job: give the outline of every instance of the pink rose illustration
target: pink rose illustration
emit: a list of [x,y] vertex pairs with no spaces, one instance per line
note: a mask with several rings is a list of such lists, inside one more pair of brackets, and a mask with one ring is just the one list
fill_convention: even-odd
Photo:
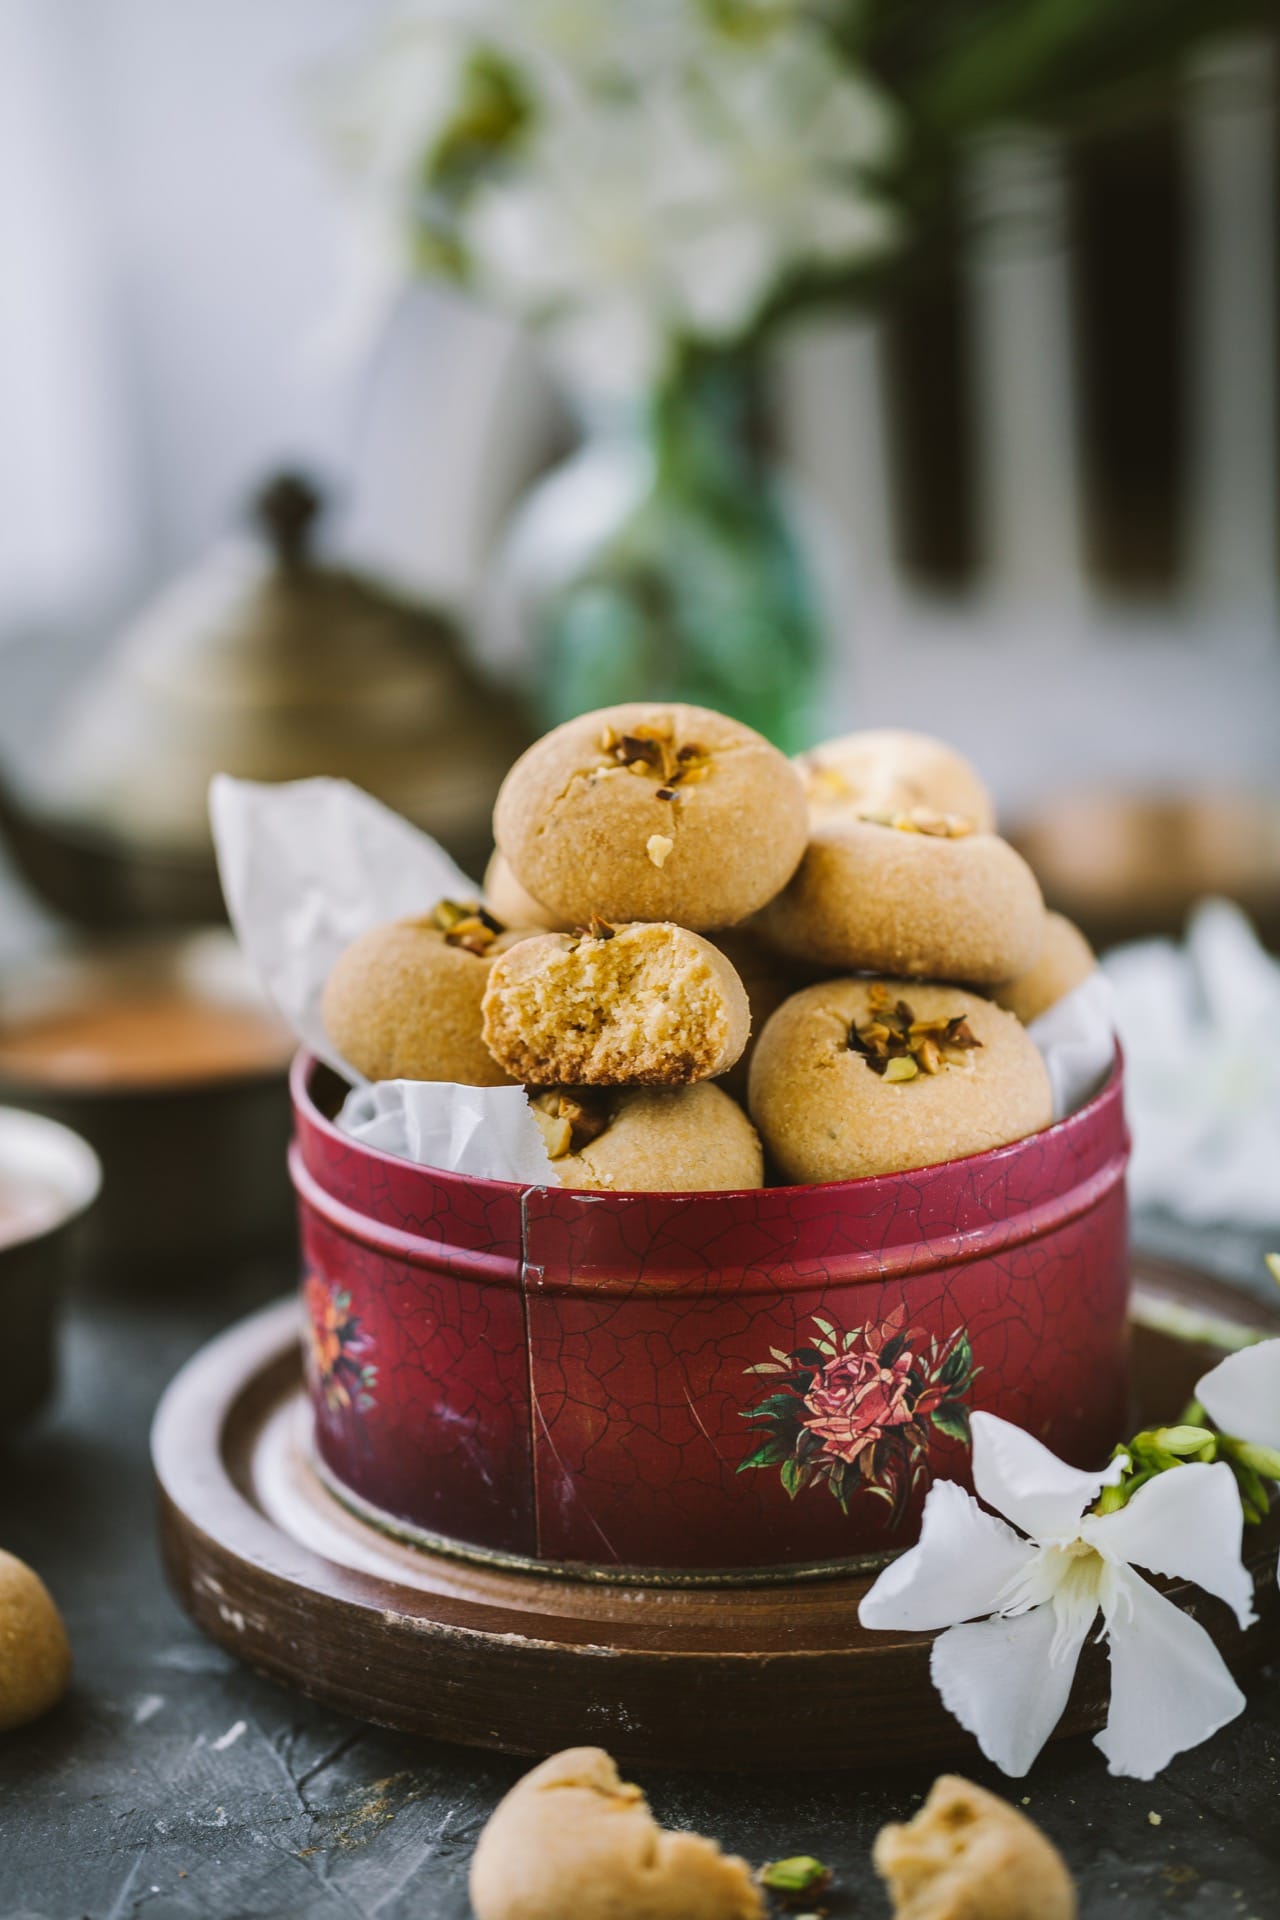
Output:
[[969,1395],[976,1374],[967,1333],[962,1328],[941,1339],[905,1325],[901,1307],[885,1323],[842,1331],[821,1316],[813,1315],[810,1340],[789,1352],[771,1348],[771,1358],[747,1369],[749,1374],[771,1376],[769,1396],[741,1416],[755,1424],[754,1445],[738,1471],[777,1466],[785,1490],[794,1498],[804,1487],[822,1482],[847,1512],[849,1501],[860,1492],[889,1502],[893,1525],[900,1524],[916,1486],[928,1476],[931,1435],[969,1443]]
[[823,1441],[824,1450],[852,1463],[864,1449],[879,1440],[889,1428],[905,1425],[914,1415],[911,1393],[911,1357],[904,1349],[887,1368],[874,1354],[865,1351],[845,1353],[824,1368],[803,1402],[814,1417],[803,1423]]

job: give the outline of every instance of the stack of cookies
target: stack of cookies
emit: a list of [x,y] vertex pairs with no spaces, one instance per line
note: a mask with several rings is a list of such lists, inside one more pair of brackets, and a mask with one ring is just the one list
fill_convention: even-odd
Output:
[[858,733],[790,761],[749,728],[705,708],[631,704],[575,718],[534,744],[509,772],[495,806],[495,851],[481,901],[440,901],[421,917],[373,929],[344,952],[327,983],[323,1015],[333,1044],[366,1077],[524,1084],[563,1186],[624,1191],[737,1189],[763,1184],[766,1152],[773,1177],[790,1182],[837,1181],[920,1166],[1006,1144],[1051,1121],[1048,1073],[1024,1026],[1089,973],[1094,957],[1070,924],[1047,914],[1030,868],[994,831],[992,801],[971,766],[941,742],[910,733]]

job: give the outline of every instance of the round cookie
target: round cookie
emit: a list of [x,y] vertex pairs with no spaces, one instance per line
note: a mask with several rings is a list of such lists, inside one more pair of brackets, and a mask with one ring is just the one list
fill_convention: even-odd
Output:
[[851,733],[822,744],[797,757],[812,818],[816,822],[835,816],[873,811],[924,808],[965,818],[976,831],[989,832],[995,828],[995,810],[990,794],[972,765],[947,744],[924,734],[898,730],[870,730]]
[[632,703],[590,713],[559,726],[527,750],[509,772],[498,795],[494,818],[495,839],[521,886],[571,925],[586,925],[594,914],[612,921],[671,921],[702,931],[741,922],[780,890],[798,865],[808,833],[807,812],[800,775],[785,757],[749,727],[702,707]]
[[740,1106],[714,1083],[703,1082],[679,1088],[557,1089],[533,1096],[532,1103],[562,1187],[609,1191],[722,1191],[757,1188],[764,1184],[763,1152],[756,1130]]
[[751,1028],[747,1043],[739,1059],[716,1083],[736,1100],[745,1104],[750,1063],[759,1034],[775,1010],[792,994],[813,979],[812,971],[782,958],[747,928],[717,932],[712,942],[727,958],[741,980],[748,998]]
[[71,1671],[71,1654],[66,1632],[56,1604],[38,1575],[20,1559],[0,1550],[0,1733],[25,1725],[53,1707],[66,1691]]
[[725,1072],[741,1054],[750,1031],[750,1010],[744,986],[723,954],[700,935],[667,923],[637,922],[618,928],[599,920],[581,934],[534,934],[495,960],[483,996],[483,1037],[494,1058],[511,1077],[538,1086],[681,1085]]
[[950,985],[841,979],[818,983],[791,998],[775,1013],[759,1038],[750,1074],[749,1108],[768,1153],[788,1181],[813,1183],[878,1176],[965,1157],[1024,1137],[1052,1122],[1052,1096],[1045,1063],[1019,1021],[989,1001]]
[[517,880],[504,856],[496,848],[487,865],[483,881],[484,898],[494,917],[507,926],[549,931],[572,931],[571,924],[553,914],[532,896]]
[[1073,1881],[1057,1849],[1033,1822],[1004,1800],[956,1775],[937,1778],[924,1805],[907,1824],[882,1827],[873,1844],[873,1863],[893,1897],[893,1920],[1076,1920],[1078,1908]]
[[1046,914],[1044,940],[1039,957],[1029,971],[993,990],[992,999],[1012,1013],[1027,1026],[1086,980],[1096,967],[1096,958],[1087,940],[1072,922],[1056,911]]
[[794,957],[834,967],[992,985],[1014,979],[1035,964],[1043,940],[1045,912],[1038,884],[1027,863],[1006,842],[992,834],[923,830],[848,817],[834,817],[814,828],[805,858],[791,883],[753,923],[771,944]]
[[454,1082],[483,1086],[508,1084],[508,1077],[486,1048],[482,1035],[482,1000],[493,961],[527,935],[503,929],[493,917],[471,903],[440,902],[429,914],[373,927],[344,950],[331,972],[323,994],[322,1015],[327,1035],[345,1060],[369,1080],[403,1079]]
[[554,1755],[524,1776],[499,1804],[480,1836],[470,1868],[469,1893],[477,1920],[764,1920],[764,1902],[745,1863],[697,1834],[659,1829],[639,1788],[621,1780],[613,1759],[599,1748],[578,1748]]

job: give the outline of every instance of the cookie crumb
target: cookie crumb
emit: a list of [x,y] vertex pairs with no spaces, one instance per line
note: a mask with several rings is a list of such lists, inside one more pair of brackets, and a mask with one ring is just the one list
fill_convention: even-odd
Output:
[[674,845],[673,840],[668,836],[655,833],[649,836],[646,843],[646,850],[651,863],[659,869],[663,867]]

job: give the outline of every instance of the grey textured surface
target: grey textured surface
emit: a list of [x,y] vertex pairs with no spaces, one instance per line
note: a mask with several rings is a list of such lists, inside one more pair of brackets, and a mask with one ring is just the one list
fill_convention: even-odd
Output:
[[[55,1920],[172,1920],[360,1916],[362,1920],[463,1920],[467,1861],[480,1826],[521,1765],[377,1731],[321,1710],[246,1671],[195,1633],[166,1591],[156,1554],[147,1448],[149,1418],[162,1387],[182,1360],[221,1324],[280,1291],[286,1276],[270,1269],[241,1274],[214,1296],[190,1297],[178,1272],[164,1301],[79,1300],[67,1318],[62,1389],[48,1416],[5,1450],[0,1541],[39,1567],[63,1605],[78,1659],[73,1691],[43,1723],[0,1741],[0,1914]],[[1084,1920],[1174,1915],[1193,1920],[1280,1920],[1280,1669],[1253,1676],[1246,1716],[1151,1785],[1112,1780],[1087,1740],[1049,1753],[1026,1783],[1004,1783],[987,1768],[966,1761],[965,1770],[1028,1807],[1059,1843],[1080,1879]],[[662,1819],[709,1832],[755,1861],[799,1851],[814,1851],[839,1871],[831,1915],[882,1916],[889,1910],[868,1863],[871,1838],[882,1820],[911,1812],[933,1772],[875,1769],[875,1726],[850,1727],[850,1746],[871,1768],[812,1779],[647,1774],[644,1782]]]

